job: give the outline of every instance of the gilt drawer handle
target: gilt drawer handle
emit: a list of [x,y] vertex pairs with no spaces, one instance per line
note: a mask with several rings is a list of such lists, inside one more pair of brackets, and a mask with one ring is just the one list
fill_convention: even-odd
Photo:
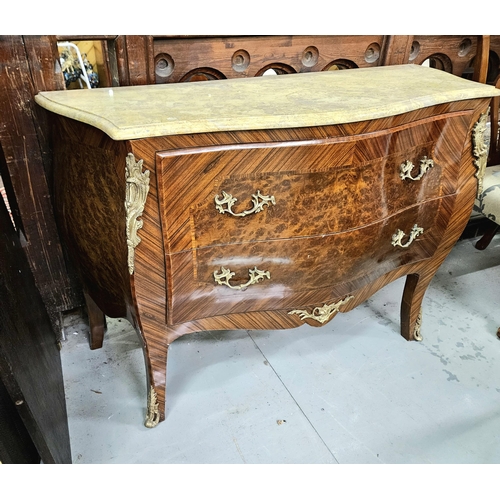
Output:
[[420,161],[420,170],[419,174],[415,177],[412,176],[412,172],[415,166],[411,161],[407,160],[400,165],[400,176],[402,180],[407,178],[413,181],[417,181],[421,179],[429,169],[433,167],[434,163],[432,159],[428,159],[425,155]]
[[424,229],[420,227],[415,224],[411,230],[408,240],[404,245],[402,242],[403,239],[406,235],[402,230],[398,229],[396,233],[392,237],[392,246],[399,246],[403,248],[407,248],[419,235],[423,234]]
[[[253,206],[251,209],[238,213],[234,213],[231,209],[238,199],[222,190],[222,199],[219,198],[219,194],[215,196],[216,209],[222,214],[227,212],[236,217],[242,217],[262,211],[266,205],[270,203],[274,205],[276,204],[274,196],[261,195],[259,190],[256,194],[252,194],[252,200]],[[224,207],[225,203],[228,207]]]
[[317,307],[313,309],[312,313],[310,313],[306,310],[293,310],[288,313],[289,315],[294,314],[298,314],[301,320],[310,319],[317,321],[322,324],[326,323],[331,317],[339,311],[340,307],[348,302],[355,297],[350,295],[345,298],[333,304],[329,305],[325,304],[321,307]]
[[255,266],[254,269],[249,269],[249,281],[241,285],[236,286],[230,285],[229,280],[236,274],[228,269],[221,267],[221,272],[214,271],[213,275],[215,280],[217,284],[227,286],[232,289],[237,290],[243,290],[252,285],[257,283],[265,278],[270,279],[270,271],[264,271],[258,270]]

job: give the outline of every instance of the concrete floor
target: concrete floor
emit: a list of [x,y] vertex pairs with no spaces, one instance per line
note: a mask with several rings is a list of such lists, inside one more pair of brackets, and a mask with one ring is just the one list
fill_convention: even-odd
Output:
[[472,239],[459,242],[435,277],[425,297],[422,327],[423,343],[407,342],[399,334],[399,309],[404,280],[395,281],[352,312],[338,315],[332,322],[318,329],[307,326],[288,331],[230,332],[208,332],[186,336],[174,342],[169,353],[166,421],[153,429],[144,428],[146,386],[143,356],[135,333],[126,320],[109,320],[104,348],[92,352],[88,346],[87,327],[79,315],[67,315],[62,355],[73,463],[102,464],[154,463],[159,464],[364,464],[381,463],[404,464],[500,464],[500,340],[495,336],[500,323],[500,239],[498,235],[484,252],[476,251]]

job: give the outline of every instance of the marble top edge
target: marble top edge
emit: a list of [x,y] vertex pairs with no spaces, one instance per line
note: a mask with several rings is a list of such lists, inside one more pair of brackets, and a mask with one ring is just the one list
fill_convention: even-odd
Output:
[[500,89],[454,76],[440,70],[413,65],[401,65],[347,70],[213,81],[44,92],[35,96],[36,102],[49,111],[95,126],[117,141],[165,135],[238,130],[289,128],[329,125],[381,118],[447,102],[486,97],[500,96]]

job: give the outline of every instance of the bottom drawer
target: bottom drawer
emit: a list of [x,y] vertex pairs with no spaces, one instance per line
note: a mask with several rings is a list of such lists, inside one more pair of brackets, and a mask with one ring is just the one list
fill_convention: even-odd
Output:
[[348,283],[353,290],[401,266],[427,259],[433,255],[445,231],[454,204],[455,194],[409,208],[384,220],[350,231],[314,237],[279,239],[241,244],[213,246],[166,256],[169,282],[169,295],[167,320],[170,325],[212,316],[254,311],[291,309],[319,301],[326,292],[330,296],[335,285]]

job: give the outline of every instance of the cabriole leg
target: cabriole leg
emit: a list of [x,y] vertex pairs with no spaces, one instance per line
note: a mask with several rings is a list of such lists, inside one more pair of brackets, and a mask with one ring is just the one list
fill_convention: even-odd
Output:
[[422,316],[422,302],[426,291],[435,273],[425,276],[414,274],[408,275],[406,280],[401,307],[401,335],[407,340],[415,340],[420,341],[423,339],[420,331]]
[[148,385],[147,408],[145,423],[146,427],[151,428],[155,427],[161,422],[165,420],[166,394],[166,376],[168,349],[168,345],[160,349],[153,350],[155,355],[151,356],[151,350],[146,348],[144,351],[146,366]]
[[89,322],[90,332],[89,341],[91,350],[102,348],[104,336],[106,329],[106,319],[104,314],[102,311],[88,294],[84,291],[84,297],[86,304],[87,311]]

